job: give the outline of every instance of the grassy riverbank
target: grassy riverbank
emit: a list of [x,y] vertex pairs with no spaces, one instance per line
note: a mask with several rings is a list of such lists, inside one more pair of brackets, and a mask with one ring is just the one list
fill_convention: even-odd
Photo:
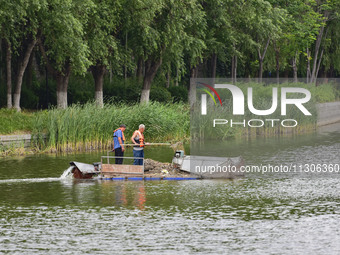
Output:
[[33,121],[36,115],[35,113],[25,111],[19,112],[13,109],[0,109],[0,135],[19,134],[28,133],[32,132],[33,128]]
[[[33,112],[26,111],[18,112],[14,110],[0,109],[0,135],[30,133],[38,138],[32,145],[32,151],[65,151],[101,149],[110,149],[112,138],[112,131],[122,123],[128,125],[125,133],[128,143],[134,129],[135,131],[140,123],[146,124],[145,138],[149,142],[161,142],[188,141],[190,136],[190,122],[189,105],[185,103],[163,103],[153,102],[146,105],[121,103],[122,104],[105,104],[104,108],[97,107],[94,103],[78,104],[73,105],[64,110],[53,108],[48,110]],[[230,93],[224,90],[218,92],[224,100],[222,109],[219,105],[211,106],[217,109],[205,117],[200,117],[198,121],[192,122],[193,131],[199,138],[232,139],[253,136],[271,136],[279,134],[284,134],[290,131],[280,126],[274,129],[270,127],[271,122],[265,122],[265,127],[257,128],[229,127],[223,124],[212,130],[211,125],[213,119],[219,118],[240,120],[231,114],[232,101]],[[315,129],[317,116],[315,108],[316,103],[330,102],[339,100],[340,94],[336,86],[329,84],[322,85],[317,87],[304,84],[283,84],[279,87],[288,86],[303,87],[311,91],[312,97],[307,107],[312,113],[313,117],[307,118],[293,107],[294,112],[289,112],[285,119],[293,118],[299,121],[299,127],[294,129],[295,133],[309,132]],[[254,92],[254,107],[258,109],[270,109],[272,101],[272,92],[271,87],[279,86],[275,84],[265,86],[258,84],[239,84],[240,88],[245,91],[247,87],[252,87]],[[267,118],[276,119],[281,119],[280,106],[277,111]],[[0,155],[9,150],[14,152],[15,148],[8,148],[0,144]],[[246,112],[244,119],[257,119],[259,117]],[[20,149],[20,154],[24,150]]]

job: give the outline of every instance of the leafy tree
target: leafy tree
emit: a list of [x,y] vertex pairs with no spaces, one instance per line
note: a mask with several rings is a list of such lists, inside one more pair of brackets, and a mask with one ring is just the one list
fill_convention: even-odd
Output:
[[205,30],[205,39],[206,49],[204,53],[206,58],[210,60],[210,69],[209,76],[215,78],[216,74],[216,70],[217,58],[226,58],[224,53],[226,49],[231,49],[230,45],[234,45],[235,39],[232,34],[231,15],[229,11],[233,5],[233,1],[229,0],[208,0],[203,2],[203,7],[205,14],[208,29]]
[[298,63],[299,57],[305,50],[307,45],[312,45],[316,38],[316,35],[320,27],[320,15],[314,11],[313,5],[315,4],[315,0],[293,0],[288,2],[286,1],[279,0],[277,1],[273,1],[274,4],[283,8],[288,12],[280,36],[275,41],[274,48],[275,52],[277,79],[279,75],[280,63],[280,53],[284,55],[284,57],[291,65],[293,69],[293,74],[295,82],[297,82]]
[[91,8],[88,19],[85,19],[84,30],[85,28],[85,40],[88,44],[89,50],[90,50],[89,55],[90,61],[94,64],[90,67],[95,83],[95,100],[99,106],[103,106],[103,85],[104,75],[110,63],[110,59],[115,62],[121,61],[118,49],[119,47],[119,42],[117,38],[117,35],[120,29],[121,23],[121,16],[122,2],[115,0],[107,0],[103,1],[99,0],[95,0],[93,8]]
[[[151,85],[155,86],[154,95],[162,95],[161,88],[180,81],[189,89],[188,97],[191,106],[196,99],[195,84],[188,84],[189,79],[201,76],[210,77],[231,75],[234,83],[237,76],[258,77],[261,82],[263,72],[275,70],[279,82],[280,72],[284,71],[287,77],[291,72],[296,82],[298,75],[306,75],[308,82],[314,82],[320,73],[323,77],[339,75],[340,67],[340,41],[339,24],[340,0],[162,0],[40,0],[16,0],[10,1],[0,0],[0,31],[2,66],[6,66],[7,107],[20,110],[20,99],[26,95],[32,95],[36,92],[31,87],[24,88],[21,96],[23,78],[33,52],[38,60],[42,59],[40,66],[42,70],[46,68],[56,82],[57,106],[63,108],[67,107],[67,95],[68,85],[71,74],[79,77],[88,72],[93,76],[95,85],[95,97],[98,105],[103,105],[103,82],[107,70],[110,69],[110,81],[105,88],[107,95],[114,95],[119,99],[119,93],[107,93],[113,87],[117,89],[124,87],[135,90],[129,99],[149,102]],[[112,86],[112,75],[116,75],[114,81],[122,81],[121,86]],[[71,87],[74,97],[76,88],[85,89],[84,85]],[[143,84],[142,92],[136,85]],[[27,82],[31,79],[30,75],[26,75]],[[38,45],[41,53],[35,51]],[[177,78],[172,83],[172,76]]]
[[136,19],[140,22],[131,22],[131,27],[129,32],[134,38],[131,42],[130,47],[134,49],[135,56],[142,57],[145,62],[145,73],[143,81],[143,87],[141,95],[141,103],[148,102],[150,93],[151,84],[156,74],[164,59],[172,54],[174,60],[180,60],[183,55],[183,46],[189,41],[187,31],[187,27],[196,22],[197,18],[201,18],[201,7],[197,0],[186,1],[182,0],[177,1],[173,0],[163,0],[153,1],[149,0],[144,2],[136,1],[135,5],[135,9],[131,18],[132,21]]
[[[334,77],[334,75],[339,74],[340,68],[340,30],[338,29],[340,25],[340,21],[339,19],[335,19],[331,21],[330,21],[328,25],[329,26],[328,31],[329,36],[325,41],[324,39],[324,44],[322,50],[321,55],[323,55],[322,62],[322,69],[323,77],[327,77],[327,70],[329,70],[330,74],[330,75]],[[318,69],[316,73],[320,73],[319,72],[320,67],[318,65]],[[320,60],[319,63],[320,65]]]
[[249,23],[250,25],[250,34],[252,38],[256,43],[256,49],[258,56],[259,68],[258,72],[259,82],[262,83],[263,63],[264,59],[266,55],[267,51],[269,45],[272,40],[276,40],[281,32],[282,25],[285,21],[285,16],[286,12],[282,9],[271,5],[271,3],[267,1],[261,0],[257,0],[255,1],[250,1],[248,8],[249,14],[251,18]]
[[[322,19],[321,25],[318,33],[316,39],[314,47],[314,55],[312,69],[310,69],[309,62],[308,63],[307,82],[308,80],[312,83],[315,83],[318,73],[323,54],[323,49],[320,51],[322,43],[327,36],[328,33],[329,23],[334,20],[338,20],[340,16],[340,0],[317,0],[314,9],[321,15]],[[307,53],[311,52],[307,46]]]
[[54,0],[48,2],[48,7],[42,19],[41,38],[39,45],[47,66],[48,70],[53,76],[57,83],[57,104],[58,108],[67,108],[67,91],[69,79],[72,70],[75,74],[82,74],[86,72],[91,63],[89,59],[89,51],[87,43],[84,40],[84,29],[83,24],[89,19],[89,13],[94,7],[93,3],[89,1],[63,0],[65,1]]
[[[1,28],[1,35],[6,42],[6,53],[7,75],[7,107],[9,108],[13,107],[20,111],[20,101],[22,82],[24,74],[34,47],[36,43],[39,32],[39,20],[42,8],[43,10],[47,3],[43,0],[31,1],[26,0],[6,1],[1,0],[0,4],[2,8],[1,17],[2,17]],[[11,72],[12,53],[14,53],[17,58],[17,66],[15,88],[12,103],[12,70]]]

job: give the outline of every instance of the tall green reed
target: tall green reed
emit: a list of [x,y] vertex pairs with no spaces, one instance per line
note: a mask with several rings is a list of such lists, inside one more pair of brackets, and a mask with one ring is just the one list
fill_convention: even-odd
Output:
[[147,104],[135,104],[131,105],[125,104],[105,104],[103,108],[98,108],[94,102],[90,102],[83,105],[77,104],[71,106],[64,110],[53,108],[45,114],[38,115],[34,125],[34,133],[38,136],[42,137],[42,133],[46,134],[47,138],[46,143],[39,142],[39,146],[54,150],[62,151],[75,150],[84,150],[100,148],[106,149],[110,147],[112,140],[113,130],[117,128],[123,123],[127,126],[125,134],[128,144],[133,133],[141,123],[146,126],[145,135],[146,141],[153,142],[174,141],[188,139],[189,133],[189,110],[187,105],[183,104],[163,104],[155,102]]

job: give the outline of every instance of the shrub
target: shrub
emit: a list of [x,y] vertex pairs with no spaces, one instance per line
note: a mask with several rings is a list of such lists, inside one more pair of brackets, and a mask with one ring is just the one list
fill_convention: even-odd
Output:
[[187,102],[188,100],[188,91],[185,87],[181,86],[172,86],[168,88],[168,90],[171,94],[172,99],[173,97],[173,102]]
[[108,102],[114,102],[135,103],[139,101],[141,92],[141,85],[138,81],[137,79],[131,78],[126,80],[119,78],[114,78],[112,82],[110,83],[109,79],[105,79],[104,82],[104,93],[105,101]]
[[25,87],[25,86],[22,87],[21,96],[21,108],[32,109],[37,109],[39,105],[39,98],[33,90]]
[[166,103],[171,101],[171,94],[166,88],[157,86],[159,87],[151,87],[150,95],[150,99],[151,101],[164,102]]

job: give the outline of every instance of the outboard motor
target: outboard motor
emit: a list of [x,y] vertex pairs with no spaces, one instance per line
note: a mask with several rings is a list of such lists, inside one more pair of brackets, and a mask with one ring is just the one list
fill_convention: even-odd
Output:
[[174,153],[174,157],[172,161],[172,162],[175,168],[181,168],[183,162],[184,156],[185,158],[184,151],[182,150],[176,150],[175,155]]
[[96,162],[94,163],[93,164],[93,165],[95,169],[95,171],[101,171],[101,162]]
[[176,150],[174,157],[177,158],[183,158],[184,156],[184,151],[182,150]]

